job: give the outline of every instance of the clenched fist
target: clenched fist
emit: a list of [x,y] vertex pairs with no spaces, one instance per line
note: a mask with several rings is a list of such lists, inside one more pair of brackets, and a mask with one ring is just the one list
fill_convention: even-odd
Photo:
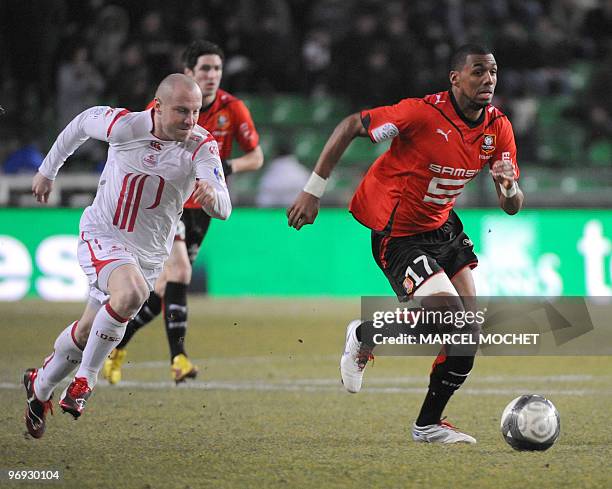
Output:
[[320,206],[320,199],[309,193],[302,191],[297,197],[292,206],[287,209],[288,225],[298,230],[305,224],[312,224],[316,219]]

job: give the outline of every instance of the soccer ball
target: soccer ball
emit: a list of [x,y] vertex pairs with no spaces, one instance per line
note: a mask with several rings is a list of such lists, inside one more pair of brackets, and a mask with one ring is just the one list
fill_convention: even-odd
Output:
[[507,405],[502,414],[501,421],[501,432],[506,442],[513,448],[520,451],[544,451],[551,447],[559,437],[560,431],[560,416],[553,403],[542,396],[533,394],[528,394],[516,398]]

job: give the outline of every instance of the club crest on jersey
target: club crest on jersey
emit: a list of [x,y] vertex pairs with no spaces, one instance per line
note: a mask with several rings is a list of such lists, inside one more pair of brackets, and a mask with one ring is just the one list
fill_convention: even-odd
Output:
[[163,147],[164,146],[160,143],[156,141],[151,141],[150,143],[150,147],[155,150],[158,151],[162,151]]
[[495,134],[484,134],[483,138],[483,142],[481,148],[483,152],[487,154],[491,153],[495,150],[496,136]]
[[414,288],[414,283],[410,277],[406,276],[403,282],[403,286],[406,291],[406,292],[409,296],[412,292]]
[[143,158],[143,162],[145,165],[152,166],[156,165],[158,162],[158,155],[156,154],[148,154]]

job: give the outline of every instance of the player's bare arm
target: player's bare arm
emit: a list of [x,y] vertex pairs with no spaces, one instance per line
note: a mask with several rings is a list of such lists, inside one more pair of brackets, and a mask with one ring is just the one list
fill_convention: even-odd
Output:
[[259,145],[242,156],[227,161],[227,164],[231,166],[232,173],[237,173],[249,171],[255,171],[261,168],[263,164],[264,158],[263,151]]
[[[326,180],[353,139],[359,136],[363,137],[368,135],[362,123],[360,113],[355,113],[342,120],[336,127],[324,147],[314,169],[311,179]],[[320,197],[304,189],[296,198],[293,204],[287,211],[288,225],[298,230],[305,224],[312,224],[316,218],[320,205]]]
[[53,181],[45,177],[38,171],[33,178],[32,189],[32,193],[38,202],[43,203],[47,203],[49,195],[53,188]]
[[[499,160],[494,162],[491,168],[491,174],[494,181],[499,200],[500,206],[508,215],[513,215],[519,212],[523,206],[524,196],[515,179],[515,173],[513,165],[510,161]],[[502,186],[504,190],[502,192]]]

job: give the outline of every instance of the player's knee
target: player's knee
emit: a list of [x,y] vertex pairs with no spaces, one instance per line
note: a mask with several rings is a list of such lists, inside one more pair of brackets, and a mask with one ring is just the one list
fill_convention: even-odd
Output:
[[180,283],[189,284],[191,280],[192,269],[190,264],[188,260],[177,260],[172,267],[168,268],[167,273],[167,281]]
[[165,279],[163,280],[158,280],[155,284],[154,290],[156,294],[160,297],[164,297],[166,286],[166,281]]
[[113,309],[122,316],[127,317],[131,317],[140,310],[140,309],[149,296],[149,289],[143,284],[125,284],[127,285],[111,296],[111,301]]

